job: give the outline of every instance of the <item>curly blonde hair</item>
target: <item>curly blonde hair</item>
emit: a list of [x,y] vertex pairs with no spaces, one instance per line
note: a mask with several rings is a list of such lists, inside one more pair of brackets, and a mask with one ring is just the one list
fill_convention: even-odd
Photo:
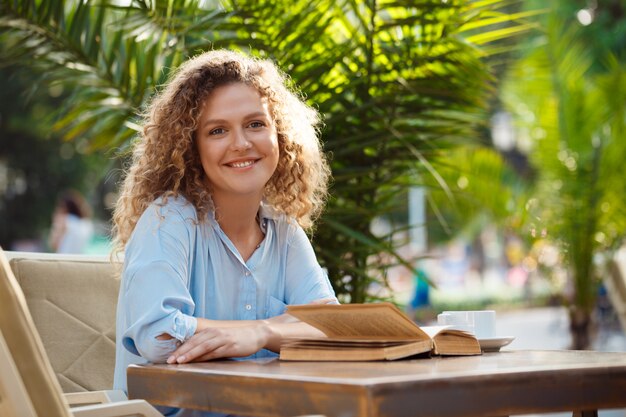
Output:
[[218,50],[206,52],[187,61],[172,75],[162,91],[154,97],[144,115],[143,131],[133,144],[132,163],[124,180],[113,217],[115,245],[118,250],[123,250],[140,216],[153,201],[161,196],[165,198],[182,195],[196,208],[200,220],[212,209],[211,191],[207,184],[196,146],[195,134],[204,102],[217,87],[233,83],[244,83],[256,89],[268,102],[271,115],[276,126],[279,146],[279,160],[276,170],[264,188],[264,200],[280,212],[295,219],[303,228],[310,228],[322,209],[325,202],[330,171],[322,150],[318,134],[319,114],[287,87],[287,77],[270,61],[253,58],[233,51]]

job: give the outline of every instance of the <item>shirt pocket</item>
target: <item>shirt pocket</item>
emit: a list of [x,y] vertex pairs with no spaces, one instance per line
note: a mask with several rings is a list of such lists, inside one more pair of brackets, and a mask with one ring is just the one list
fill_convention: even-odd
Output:
[[269,296],[267,306],[267,318],[278,316],[285,313],[287,305],[280,300],[272,296]]

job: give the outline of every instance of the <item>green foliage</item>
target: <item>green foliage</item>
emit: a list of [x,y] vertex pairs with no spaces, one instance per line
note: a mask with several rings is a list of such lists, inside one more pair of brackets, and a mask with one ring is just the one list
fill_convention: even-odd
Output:
[[[9,250],[17,240],[29,240],[36,245],[45,241],[45,234],[51,225],[51,217],[59,192],[69,188],[81,190],[89,197],[100,180],[99,172],[110,162],[100,156],[83,154],[87,144],[81,140],[73,142],[62,141],[58,134],[50,133],[48,116],[63,99],[62,91],[58,89],[37,88],[33,74],[23,68],[12,67],[0,70],[0,246]],[[22,95],[28,91],[28,96]]]
[[509,1],[433,0],[396,1],[322,0],[299,2],[276,0],[253,0],[214,2],[136,0],[126,7],[109,1],[75,2],[31,0],[2,1],[0,58],[7,61],[27,62],[37,68],[48,82],[74,86],[71,98],[63,104],[56,127],[69,138],[87,137],[94,149],[123,148],[138,129],[134,117],[168,73],[186,57],[211,48],[241,49],[276,61],[326,117],[323,138],[333,170],[332,198],[314,236],[314,245],[339,295],[346,301],[358,302],[366,300],[369,283],[383,279],[388,266],[399,263],[412,265],[396,253],[393,240],[374,236],[369,229],[372,220],[395,211],[398,197],[411,184],[429,183],[431,178],[440,178],[437,165],[448,150],[474,140],[477,127],[483,122],[490,77],[478,47],[533,27],[527,22],[514,23],[514,19],[528,18],[531,14],[512,16],[499,11]]
[[622,197],[626,191],[626,181],[622,169],[626,148],[624,139],[626,118],[626,67],[610,55],[604,59],[604,71],[599,71],[592,51],[586,48],[581,38],[581,29],[564,25],[554,14],[547,25],[542,45],[514,66],[505,88],[507,104],[517,117],[520,128],[533,142],[530,159],[537,173],[537,180],[532,198],[528,201],[528,232],[536,236],[543,235],[563,249],[575,291],[573,305],[588,313],[594,308],[598,276],[595,272],[594,257],[601,253],[609,253],[620,245],[626,232],[626,205]]
[[464,146],[456,149],[446,155],[445,159],[438,163],[438,172],[440,180],[436,183],[432,177],[429,184],[429,195],[430,205],[439,221],[429,223],[429,233],[433,242],[447,241],[449,238],[468,228],[476,228],[476,222],[494,224],[504,230],[516,230],[524,221],[524,211],[520,209],[527,199],[528,185],[509,165],[499,152],[491,148],[475,146]]

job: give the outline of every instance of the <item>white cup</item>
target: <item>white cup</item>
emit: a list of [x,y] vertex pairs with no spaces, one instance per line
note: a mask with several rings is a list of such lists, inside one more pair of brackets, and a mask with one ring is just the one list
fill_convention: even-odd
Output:
[[438,324],[452,326],[457,329],[467,331],[473,334],[478,338],[490,338],[495,337],[496,318],[495,311],[491,310],[481,310],[477,311],[445,311],[438,315]]

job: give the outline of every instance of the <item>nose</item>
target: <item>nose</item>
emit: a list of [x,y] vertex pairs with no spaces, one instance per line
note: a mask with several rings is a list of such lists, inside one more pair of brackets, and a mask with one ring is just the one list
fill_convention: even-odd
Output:
[[249,149],[252,145],[246,136],[245,132],[241,129],[235,129],[233,132],[233,136],[231,144],[231,149],[238,151],[245,150]]

